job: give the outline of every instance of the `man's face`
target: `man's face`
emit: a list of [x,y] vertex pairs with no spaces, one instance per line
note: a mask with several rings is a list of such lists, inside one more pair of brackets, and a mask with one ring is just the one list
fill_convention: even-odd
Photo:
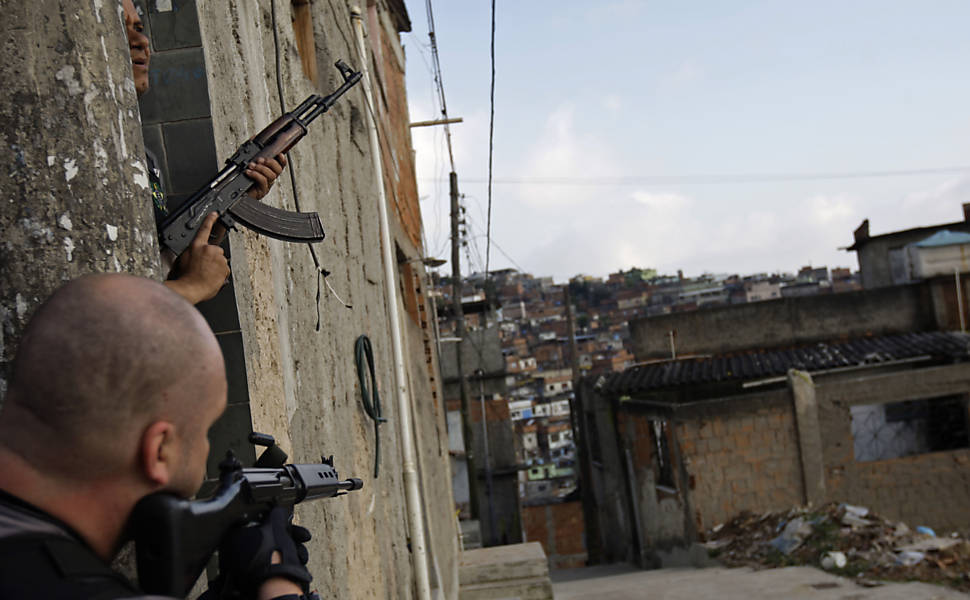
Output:
[[149,86],[148,72],[150,60],[149,40],[143,32],[143,24],[135,8],[132,0],[123,0],[124,16],[131,57],[135,88],[139,97],[147,91]]
[[208,436],[208,431],[225,410],[227,387],[223,361],[220,353],[216,360],[210,361],[211,367],[205,371],[205,375],[197,379],[197,401],[193,404],[191,414],[183,415],[182,433],[179,444],[182,452],[182,467],[172,479],[169,488],[186,498],[193,496],[198,490],[204,480],[207,460],[210,447]]

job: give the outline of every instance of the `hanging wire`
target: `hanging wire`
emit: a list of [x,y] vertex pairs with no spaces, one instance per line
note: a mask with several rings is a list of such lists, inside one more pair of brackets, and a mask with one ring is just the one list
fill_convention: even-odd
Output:
[[429,28],[429,36],[432,54],[432,61],[434,72],[434,76],[437,87],[439,104],[442,117],[445,122],[443,125],[445,131],[450,164],[451,172],[455,172],[455,167],[450,128],[447,122],[448,116],[441,71],[439,55],[437,46],[433,12],[431,0],[426,0],[426,4],[427,20]]
[[489,265],[491,238],[490,234],[491,226],[492,198],[493,158],[494,141],[495,87],[495,78],[496,74],[495,63],[495,56],[496,2],[492,0],[491,5],[491,44],[490,49],[491,67],[490,100],[489,140],[488,163],[488,190],[486,236],[485,275],[485,281],[487,285],[489,274]]
[[[307,244],[317,274],[316,319],[315,331],[320,331],[321,319],[320,309],[321,291],[321,279],[324,282],[340,303],[352,310],[352,305],[341,299],[327,279],[331,272],[322,267],[312,244]],[[281,72],[281,55],[278,32],[276,9],[276,0],[271,0],[271,17],[275,54],[275,61],[276,79],[279,103],[281,114],[285,114],[286,110]],[[288,151],[286,157],[289,164],[289,173],[296,211],[301,212],[297,185],[295,178],[295,164]]]

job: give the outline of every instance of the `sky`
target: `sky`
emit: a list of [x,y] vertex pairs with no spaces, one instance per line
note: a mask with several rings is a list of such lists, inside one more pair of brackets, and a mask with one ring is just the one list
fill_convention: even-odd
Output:
[[[855,254],[838,249],[853,243],[853,231],[868,217],[872,234],[962,220],[961,203],[970,201],[970,2],[958,1],[651,1],[496,1],[494,138],[490,270],[509,267],[562,281],[580,273],[600,277],[633,266],[692,276],[708,273],[796,272],[803,265],[859,268]],[[464,121],[450,127],[456,168],[470,229],[469,249],[461,265],[464,274],[485,270],[489,133],[490,1],[435,1],[432,5],[448,115]],[[443,127],[412,128],[427,254],[450,260],[448,175],[450,169]],[[402,35],[407,61],[407,86],[411,121],[440,118],[432,74],[426,2],[407,1],[413,31]],[[901,171],[938,171],[906,176]]]

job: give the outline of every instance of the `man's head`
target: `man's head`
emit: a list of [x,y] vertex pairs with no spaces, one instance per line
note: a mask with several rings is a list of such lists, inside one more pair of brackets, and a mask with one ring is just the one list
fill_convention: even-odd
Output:
[[149,89],[149,80],[148,73],[151,54],[149,40],[143,32],[144,26],[132,0],[123,0],[124,17],[129,46],[136,92],[139,97]]
[[8,393],[0,417],[0,444],[50,478],[125,481],[140,494],[167,488],[188,497],[196,492],[203,479],[208,448],[207,431],[222,412],[226,402],[226,380],[220,346],[203,318],[190,304],[157,282],[120,274],[82,276],[59,289],[37,310],[24,332],[14,364]]

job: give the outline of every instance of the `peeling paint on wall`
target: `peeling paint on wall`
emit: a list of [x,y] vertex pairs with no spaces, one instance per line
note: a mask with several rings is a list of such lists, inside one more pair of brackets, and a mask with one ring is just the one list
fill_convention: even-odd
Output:
[[113,242],[117,240],[118,234],[118,227],[110,224],[106,224],[106,229],[109,240]]
[[73,96],[81,92],[82,88],[77,80],[74,76],[75,68],[70,65],[66,65],[55,73],[55,77],[58,81],[62,81],[67,87],[69,94]]
[[73,225],[71,220],[68,214],[65,213],[59,217],[58,221],[58,225],[64,230],[71,231]]
[[75,159],[68,159],[64,161],[64,165],[65,175],[66,181],[70,182],[77,174],[79,169],[77,168]]
[[50,228],[46,227],[42,224],[29,218],[21,219],[21,224],[24,228],[29,238],[35,243],[44,242],[49,242],[53,241],[53,234]]
[[136,160],[131,163],[131,165],[137,172],[133,174],[133,179],[134,183],[144,190],[149,190],[149,183],[146,165],[141,160]]
[[18,293],[15,299],[17,317],[22,320],[26,312],[27,312],[28,306],[22,295]]
[[67,257],[67,262],[73,262],[73,252],[75,248],[74,243],[72,239],[67,236],[64,240],[64,246],[66,251]]

